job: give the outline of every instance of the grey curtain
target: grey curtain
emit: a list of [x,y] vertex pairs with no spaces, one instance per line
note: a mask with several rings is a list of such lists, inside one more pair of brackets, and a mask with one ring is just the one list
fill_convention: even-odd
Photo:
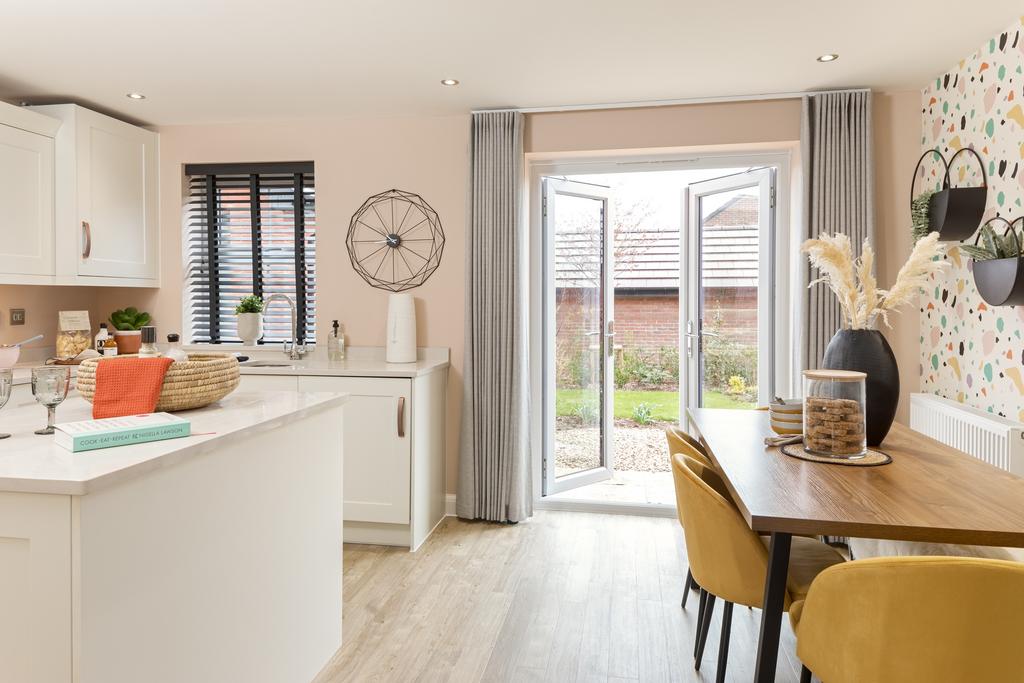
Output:
[[[801,134],[803,186],[803,237],[807,239],[823,233],[844,233],[849,235],[857,254],[865,237],[874,240],[874,208],[871,103],[871,92],[865,90],[812,94],[804,97]],[[824,287],[817,286],[805,291],[803,302],[803,341],[801,349],[801,369],[819,367],[827,344],[841,325],[840,307],[833,294]],[[805,283],[812,279],[809,266],[804,258]]]
[[472,123],[472,181],[471,220],[467,237],[466,326],[462,426],[456,512],[460,518],[516,522],[532,515],[531,474],[526,403],[528,368],[525,288],[527,281],[525,231],[521,229],[523,184],[523,115],[517,111],[474,113]]

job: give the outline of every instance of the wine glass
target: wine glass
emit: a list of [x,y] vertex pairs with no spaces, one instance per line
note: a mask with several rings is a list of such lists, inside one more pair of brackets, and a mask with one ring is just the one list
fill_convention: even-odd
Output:
[[[0,369],[0,410],[4,407],[10,398],[13,388],[13,371],[9,368],[4,369]],[[12,435],[8,433],[0,433],[0,439],[4,439],[8,438]]]
[[66,398],[70,383],[70,368],[66,366],[43,366],[32,369],[31,385],[33,394],[37,402],[47,407],[48,413],[47,426],[43,429],[37,430],[33,433],[40,435],[54,434],[54,427],[56,407]]

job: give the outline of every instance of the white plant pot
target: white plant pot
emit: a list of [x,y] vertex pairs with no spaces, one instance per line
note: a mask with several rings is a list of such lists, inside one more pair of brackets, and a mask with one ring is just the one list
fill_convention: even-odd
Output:
[[244,345],[253,346],[263,335],[263,320],[262,313],[242,313],[237,315],[237,327],[238,335]]

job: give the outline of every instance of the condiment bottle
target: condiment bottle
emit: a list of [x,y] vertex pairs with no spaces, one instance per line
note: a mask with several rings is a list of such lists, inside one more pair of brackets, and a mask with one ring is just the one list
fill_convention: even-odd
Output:
[[158,357],[161,355],[156,346],[156,328],[153,326],[145,326],[141,328],[141,344],[138,355],[141,357]]
[[94,339],[94,349],[102,355],[104,352],[105,341],[110,337],[107,325],[106,323],[101,323],[100,328]]
[[168,350],[164,355],[167,357],[172,358],[174,362],[187,362],[189,359],[188,355],[182,348],[179,334],[175,333],[167,334]]
[[118,348],[114,336],[110,336],[104,341],[102,353],[105,357],[112,357],[118,355]]

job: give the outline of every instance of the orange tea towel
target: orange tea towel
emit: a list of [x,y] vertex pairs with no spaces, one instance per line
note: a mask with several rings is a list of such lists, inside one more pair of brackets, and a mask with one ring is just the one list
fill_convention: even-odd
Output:
[[94,419],[116,417],[154,412],[159,398],[167,369],[174,361],[170,358],[135,358],[102,359],[97,363],[92,415]]

